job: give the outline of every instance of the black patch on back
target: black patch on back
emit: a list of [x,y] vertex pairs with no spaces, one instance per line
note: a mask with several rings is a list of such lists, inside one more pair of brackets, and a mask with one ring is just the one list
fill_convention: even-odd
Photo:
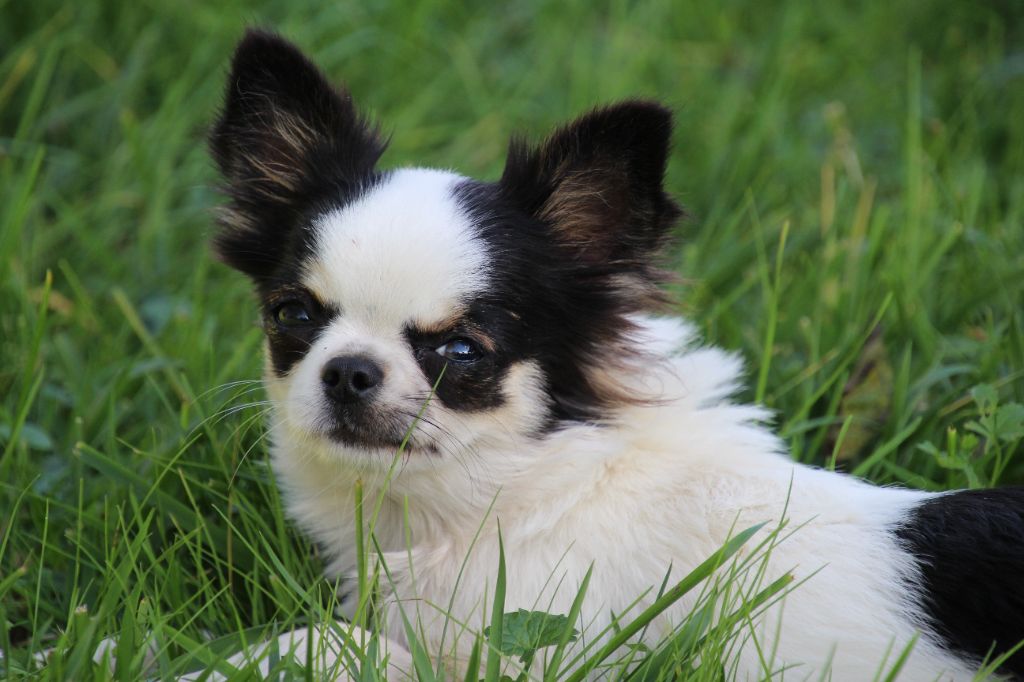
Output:
[[[902,546],[918,559],[924,611],[929,624],[945,646],[952,651],[980,660],[993,651],[994,656],[1011,649],[1024,639],[1024,487],[1009,487],[996,489],[960,491],[935,497],[917,507],[894,531]],[[1018,651],[1007,661],[1002,670],[1024,680],[1024,653]]]

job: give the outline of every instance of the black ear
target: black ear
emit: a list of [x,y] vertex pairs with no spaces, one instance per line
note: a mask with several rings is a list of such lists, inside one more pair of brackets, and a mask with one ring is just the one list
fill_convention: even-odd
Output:
[[250,30],[236,48],[227,85],[224,108],[209,137],[210,150],[226,182],[225,189],[231,200],[221,218],[222,231],[215,240],[216,250],[227,263],[254,277],[266,276],[273,270],[299,221],[317,202],[346,200],[372,179],[375,165],[386,145],[375,128],[358,113],[345,89],[333,89],[323,74],[294,46],[275,34]]
[[643,265],[659,249],[673,224],[682,214],[680,208],[663,190],[663,180],[670,146],[672,123],[670,111],[657,103],[644,101],[628,101],[595,110],[558,130],[536,149],[513,139],[501,183],[503,190],[523,207],[550,226],[555,237],[573,249],[582,263],[606,266]]

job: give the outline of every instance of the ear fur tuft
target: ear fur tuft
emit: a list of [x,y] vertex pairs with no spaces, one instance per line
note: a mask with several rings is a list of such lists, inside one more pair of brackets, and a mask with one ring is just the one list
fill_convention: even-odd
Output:
[[663,181],[670,145],[672,124],[670,111],[655,102],[632,100],[590,112],[555,132],[539,146],[532,148],[516,138],[512,141],[501,185],[505,192],[536,217],[548,224],[556,238],[573,249],[582,262],[596,264],[625,264],[646,262],[659,250],[682,211],[663,189]]
[[386,145],[377,128],[360,115],[346,90],[333,88],[322,72],[291,43],[270,32],[249,30],[236,48],[228,80],[224,108],[210,135],[209,146],[221,172],[230,201],[220,217],[222,229],[214,245],[225,262],[255,278],[265,277],[272,271],[293,231],[305,213],[319,201],[339,199],[357,194],[374,176],[374,167]]

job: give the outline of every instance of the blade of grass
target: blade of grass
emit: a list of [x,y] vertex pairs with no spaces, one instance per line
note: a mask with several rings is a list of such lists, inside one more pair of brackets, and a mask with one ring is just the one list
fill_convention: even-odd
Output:
[[586,675],[651,621],[706,579],[726,561],[738,552],[746,542],[766,524],[762,523],[740,532],[730,539],[717,551],[692,571],[646,609],[634,620],[612,637],[604,646],[573,673],[566,678],[566,682],[580,682]]
[[498,570],[494,590],[489,633],[487,637],[488,649],[484,679],[488,682],[499,682],[501,675],[501,658],[499,647],[502,640],[502,630],[505,604],[506,584],[506,567],[503,541],[499,525],[498,534],[499,551],[498,564]]

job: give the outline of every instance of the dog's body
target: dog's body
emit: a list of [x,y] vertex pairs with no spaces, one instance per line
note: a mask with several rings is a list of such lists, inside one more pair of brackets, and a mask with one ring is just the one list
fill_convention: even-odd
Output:
[[[380,172],[374,167],[384,145],[379,136],[294,48],[274,36],[252,33],[237,50],[224,113],[210,141],[232,197],[217,244],[223,259],[253,278],[264,307],[274,463],[294,519],[326,549],[330,574],[350,578],[356,569],[356,482],[362,482],[368,518],[377,497],[384,500],[374,531],[389,573],[386,605],[416,613],[430,641],[440,645],[448,608],[453,620],[481,630],[498,566],[499,523],[509,575],[505,607],[566,613],[586,572],[594,568],[579,624],[589,634],[648,605],[665,579],[680,579],[740,530],[758,523],[787,524],[771,550],[763,585],[791,571],[801,584],[744,628],[731,655],[737,679],[794,678],[871,679],[921,633],[903,670],[903,680],[970,680],[985,654],[1006,651],[1024,637],[1024,493],[1012,490],[938,495],[870,486],[852,478],[795,464],[765,426],[763,409],[731,404],[742,370],[736,357],[699,345],[692,328],[654,313],[660,296],[655,257],[679,211],[662,188],[670,125],[668,113],[653,103],[633,102],[593,112],[558,132],[536,150],[514,144],[502,180],[485,184],[447,172],[419,169]],[[666,612],[644,635],[655,643],[694,606],[695,592]],[[394,612],[386,620],[392,640],[405,640],[402,619]],[[1003,670],[1024,675],[1020,655]]]
[[[729,404],[725,399],[736,384],[739,363],[717,350],[699,348],[674,356],[655,376],[677,400],[622,410],[614,427],[583,424],[562,429],[521,453],[512,442],[494,450],[498,464],[453,458],[417,472],[404,471],[385,485],[385,471],[343,469],[293,443],[281,421],[274,421],[274,460],[296,520],[335,556],[330,572],[350,576],[355,566],[353,494],[357,478],[364,481],[368,500],[382,493],[387,501],[376,528],[398,596],[446,606],[455,592],[452,610],[458,620],[479,627],[497,567],[499,520],[508,569],[507,610],[538,608],[566,614],[590,563],[595,565],[581,621],[596,633],[640,595],[648,594],[633,615],[651,602],[669,567],[677,580],[720,547],[734,532],[759,522],[780,520],[786,507],[793,532],[774,547],[764,585],[791,569],[798,580],[818,572],[786,598],[781,630],[775,628],[776,613],[761,620],[760,646],[777,654],[769,670],[800,664],[786,674],[802,680],[830,666],[834,680],[865,680],[887,660],[891,667],[923,618],[907,589],[917,582],[912,556],[902,553],[893,530],[926,495],[917,492],[876,488],[848,478],[796,465],[781,453],[781,444],[756,421],[765,416],[760,409]],[[929,642],[919,642],[905,672],[908,680],[969,679],[968,667]],[[668,624],[690,610],[694,600],[684,599],[648,632],[653,643],[667,633]],[[760,679],[763,675],[755,646],[743,648],[740,679]],[[407,496],[413,542],[411,560],[406,551],[403,501]],[[419,611],[439,635],[444,619],[427,607]],[[399,615],[391,614],[392,638],[404,640]]]

